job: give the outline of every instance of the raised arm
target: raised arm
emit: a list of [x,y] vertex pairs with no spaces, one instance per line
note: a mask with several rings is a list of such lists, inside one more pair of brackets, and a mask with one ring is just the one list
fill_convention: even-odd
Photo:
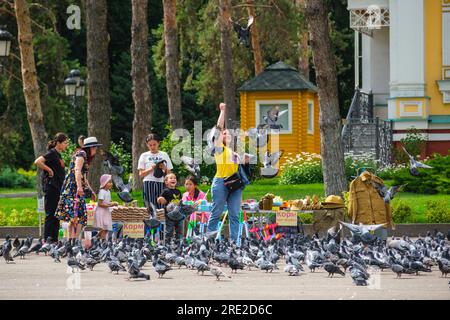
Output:
[[225,128],[225,114],[226,104],[224,103],[220,103],[219,107],[220,111],[220,114],[217,122],[217,126],[221,129],[219,130],[224,130]]

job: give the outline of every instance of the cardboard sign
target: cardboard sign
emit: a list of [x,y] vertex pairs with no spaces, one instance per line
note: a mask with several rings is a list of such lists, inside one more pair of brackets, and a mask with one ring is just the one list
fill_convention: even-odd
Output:
[[276,221],[279,226],[297,226],[297,212],[283,211],[277,211],[276,214]]
[[92,226],[94,225],[95,209],[95,208],[92,210],[86,210],[87,216],[87,226],[93,227]]
[[145,227],[143,222],[131,222],[129,223],[124,223],[123,226],[123,236],[128,236],[129,238],[133,238],[135,239],[140,238],[144,238],[144,231]]

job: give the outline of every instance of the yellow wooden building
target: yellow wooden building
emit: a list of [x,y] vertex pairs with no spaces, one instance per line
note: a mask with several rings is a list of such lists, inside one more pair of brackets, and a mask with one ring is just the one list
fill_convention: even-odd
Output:
[[[265,123],[265,116],[270,109],[278,106],[280,116],[277,122],[280,126],[279,133],[279,149],[284,151],[283,158],[288,155],[293,156],[301,152],[320,153],[319,109],[317,87],[307,80],[294,68],[282,62],[277,62],[252,79],[246,82],[238,89],[240,93],[240,122],[242,131],[251,128],[256,128],[260,125]],[[280,165],[284,162],[282,158]]]

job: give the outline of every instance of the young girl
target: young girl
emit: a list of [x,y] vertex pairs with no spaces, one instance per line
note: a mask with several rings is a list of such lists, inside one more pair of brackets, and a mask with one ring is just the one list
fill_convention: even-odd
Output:
[[112,231],[112,220],[111,215],[110,208],[118,205],[118,202],[111,202],[111,197],[110,190],[112,187],[112,176],[108,174],[103,174],[100,179],[100,190],[98,196],[98,202],[95,214],[94,221],[94,227],[100,229],[98,236],[101,239],[106,239],[108,231]]
[[185,187],[186,191],[183,195],[182,200],[185,201],[194,201],[194,202],[198,200],[205,199],[205,193],[198,189],[198,184],[197,179],[193,176],[191,175],[185,178]]
[[138,163],[139,176],[143,179],[143,196],[145,205],[148,209],[151,203],[158,208],[162,208],[162,206],[156,201],[161,194],[164,188],[164,176],[171,172],[173,166],[168,154],[159,150],[159,138],[154,134],[149,134],[146,138],[146,143],[149,151],[141,154]]

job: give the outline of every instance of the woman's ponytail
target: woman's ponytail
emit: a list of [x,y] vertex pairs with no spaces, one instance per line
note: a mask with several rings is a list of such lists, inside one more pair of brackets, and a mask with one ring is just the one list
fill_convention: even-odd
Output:
[[47,150],[49,150],[56,147],[56,146],[58,142],[61,143],[67,140],[68,138],[66,134],[62,133],[57,133],[52,140],[50,140],[47,144]]

